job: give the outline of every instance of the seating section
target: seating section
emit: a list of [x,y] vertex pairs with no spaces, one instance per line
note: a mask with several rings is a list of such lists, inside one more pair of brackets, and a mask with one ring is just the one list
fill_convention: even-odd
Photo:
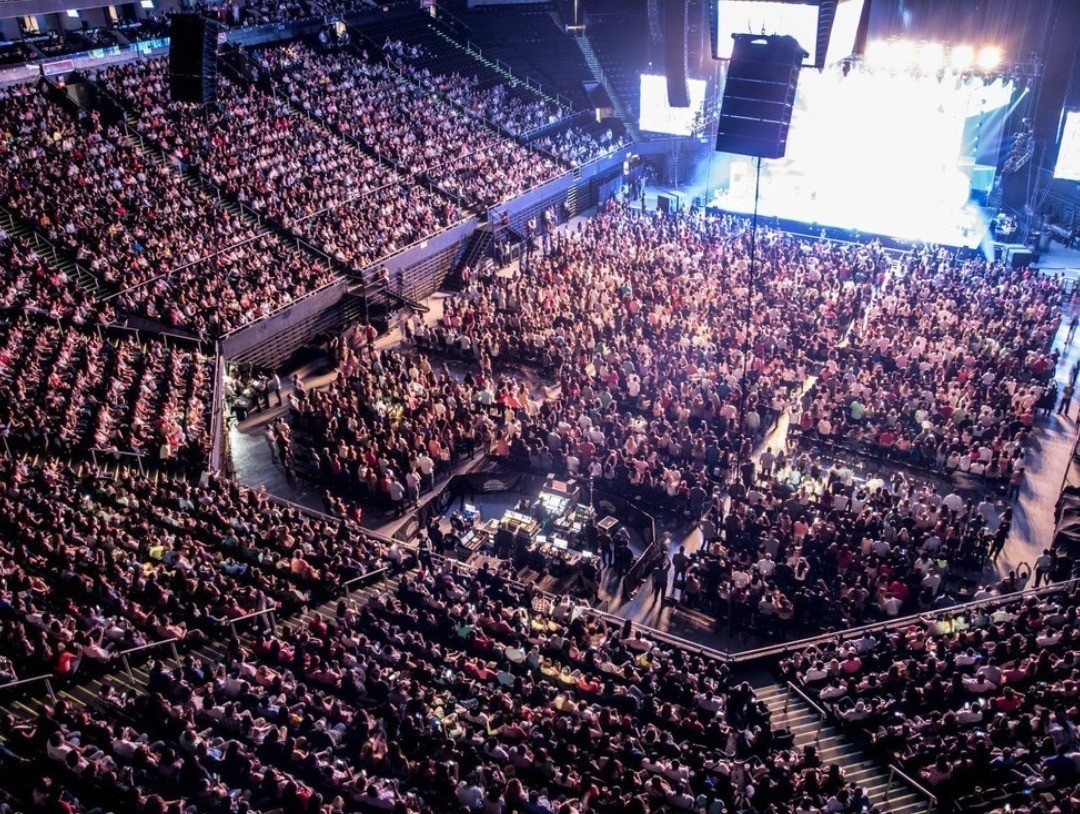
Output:
[[213,339],[256,321],[333,281],[335,276],[326,263],[286,243],[272,234],[265,233],[165,275],[136,290],[122,294],[117,299],[126,313],[147,318],[172,330],[189,332],[202,339]]
[[839,721],[882,760],[895,763],[929,787],[946,804],[962,812],[1065,810],[1080,791],[1076,757],[1078,751],[1075,667],[1075,599],[1064,592],[1048,596],[1024,598],[982,610],[976,609],[896,630],[818,646],[793,656],[782,665],[783,672],[824,702]]
[[32,248],[0,229],[0,311],[13,314],[32,313],[44,315],[54,320],[65,320],[77,325],[91,326],[100,321],[106,323],[111,321],[112,309],[94,301],[88,292],[78,286],[65,271],[48,262]]
[[[193,657],[174,667],[154,664],[143,697],[106,692],[92,708],[74,709],[66,700],[43,711],[36,725],[51,734],[35,739],[32,721],[5,720],[14,759],[36,761],[74,784],[82,810],[99,800],[103,788],[92,779],[100,772],[120,772],[140,799],[163,795],[202,810],[216,810],[240,794],[251,810],[322,810],[328,800],[338,800],[338,809],[419,811],[490,806],[546,811],[587,805],[591,810],[728,810],[749,797],[779,814],[795,811],[795,799],[825,806],[831,798],[851,802],[851,811],[862,810],[866,795],[835,766],[825,765],[812,747],[799,753],[784,745],[747,684],[732,685],[719,663],[624,631],[603,619],[559,605],[548,614],[533,613],[526,593],[494,576],[470,577],[424,571],[403,578],[396,591],[374,594],[359,608],[342,601],[333,613],[321,614],[233,650],[226,664],[212,664]],[[192,774],[204,778],[195,784],[179,782]],[[76,772],[82,761],[99,769]]]
[[184,183],[173,168],[154,162],[116,128],[83,127],[31,86],[15,86],[0,94],[0,118],[13,136],[2,167],[4,186],[3,204],[47,236],[55,245],[72,253],[113,290],[125,290],[252,236],[253,227],[196,187]]
[[[302,255],[182,177],[175,167],[156,162],[119,130],[81,126],[31,88],[8,89],[0,99],[0,117],[8,121],[15,138],[0,170],[9,183],[2,204],[99,278],[108,291],[123,293],[100,311],[105,318],[112,314],[113,301],[121,305],[124,314],[150,318],[173,330],[209,340],[256,320],[329,282],[334,276],[328,267]],[[6,245],[14,263],[4,271],[33,303],[59,316],[87,323],[93,308],[64,272],[46,273],[31,255]],[[25,268],[36,268],[37,279],[28,282]],[[15,303],[21,292],[14,288],[7,296]],[[163,60],[139,65],[164,65]],[[50,292],[43,302],[41,291]]]
[[356,140],[406,171],[424,176],[440,189],[473,206],[491,206],[565,172],[555,161],[535,153],[483,126],[442,98],[426,91],[393,69],[387,61],[366,61],[345,51],[321,55],[298,44],[261,50],[256,57],[267,69],[280,75],[290,99],[309,114],[326,122],[333,131]]
[[575,110],[587,110],[590,106],[584,85],[595,80],[577,44],[557,25],[548,2],[522,5],[478,7],[463,15],[462,19],[469,29],[468,37],[480,46],[485,56],[507,63],[515,75],[535,78],[546,90],[568,97]]
[[[193,106],[178,104],[146,108],[139,124],[167,153],[188,165],[220,190],[358,270],[391,253],[434,234],[462,217],[459,210],[422,186],[410,184],[405,178],[322,127],[319,123],[292,109],[285,100],[253,89],[243,90],[223,82],[220,87],[221,110],[207,115]],[[101,78],[133,107],[140,106],[140,76],[152,87],[163,84],[167,65],[161,60],[107,71]],[[282,54],[303,48],[295,45],[281,47]]]
[[196,351],[169,347],[160,343],[141,344],[135,337],[114,340],[37,321],[20,320],[0,327],[1,417],[13,442],[32,448],[82,455],[94,450],[138,456],[148,463],[184,466],[196,469],[205,465],[210,448],[209,429],[215,360]]
[[205,486],[129,474],[122,477],[88,467],[75,471],[54,462],[35,466],[0,460],[3,476],[0,559],[5,577],[4,613],[0,623],[0,646],[20,677],[48,671],[67,677],[94,663],[108,664],[119,651],[174,637],[190,647],[225,634],[228,622],[245,614],[277,607],[284,616],[332,594],[347,580],[382,564],[386,550],[350,525],[322,520],[274,504],[263,494],[211,477]]
[[554,155],[566,164],[577,167],[613,152],[629,142],[625,127],[615,119],[608,119],[602,122],[583,116],[578,116],[571,125],[550,132],[546,132],[530,140],[531,147]]
[[478,116],[498,126],[511,135],[518,136],[558,121],[569,115],[569,108],[546,97],[522,80],[513,78],[462,47],[442,28],[421,18],[408,18],[363,27],[363,33],[374,43],[381,44],[383,53],[396,64],[405,68],[413,80],[438,92]]

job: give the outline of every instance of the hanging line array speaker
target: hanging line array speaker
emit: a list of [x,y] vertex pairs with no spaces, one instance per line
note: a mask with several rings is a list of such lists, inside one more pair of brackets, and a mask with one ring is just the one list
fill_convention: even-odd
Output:
[[808,54],[791,36],[761,36],[737,34],[727,73],[717,131],[716,151],[766,158],[784,157],[800,68]]
[[219,24],[197,14],[175,14],[170,17],[169,77],[171,98],[175,101],[207,104],[217,101],[217,65]]
[[664,63],[669,107],[684,108],[691,106],[687,81],[687,58],[686,35],[688,23],[688,7],[687,0],[663,0],[663,33]]

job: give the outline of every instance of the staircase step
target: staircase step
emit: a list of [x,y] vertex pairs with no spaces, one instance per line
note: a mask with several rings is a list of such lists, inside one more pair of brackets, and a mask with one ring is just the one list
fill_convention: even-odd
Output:
[[847,780],[861,787],[878,810],[895,814],[915,814],[926,811],[927,802],[918,792],[898,782],[890,782],[889,770],[864,757],[862,752],[843,732],[830,722],[821,722],[821,714],[783,684],[774,684],[755,688],[755,695],[770,711],[774,725],[790,729],[794,736],[794,747],[799,748],[813,744],[824,763],[840,765]]

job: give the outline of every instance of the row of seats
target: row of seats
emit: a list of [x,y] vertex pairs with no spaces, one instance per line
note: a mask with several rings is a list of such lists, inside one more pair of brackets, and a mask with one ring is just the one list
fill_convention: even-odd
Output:
[[36,320],[23,319],[0,325],[0,421],[15,445],[75,455],[118,453],[143,459],[148,463],[199,468],[207,464],[210,447],[210,417],[215,368],[214,359],[194,350],[170,347],[158,342],[143,343],[133,336],[110,339],[74,328],[63,328]]
[[36,768],[53,782],[26,780],[31,793],[46,800],[63,786],[71,809],[83,811],[120,791],[136,811],[165,811],[163,798],[214,813],[234,810],[306,812],[361,810],[420,812],[428,808],[542,812],[674,810],[720,812],[750,805],[782,814],[825,806],[837,812],[864,810],[866,794],[835,765],[826,765],[813,747],[795,752],[747,685],[730,682],[726,669],[713,660],[659,643],[563,602],[544,614],[534,613],[528,594],[490,571],[471,576],[426,568],[404,577],[394,591],[373,593],[360,608],[348,602],[232,649],[227,660],[215,664],[192,656],[171,668],[157,662],[149,672],[145,695],[127,696],[106,689],[91,707],[79,708],[65,701],[42,708],[35,719],[3,719],[7,761]]
[[5,587],[0,595],[0,642],[14,672],[23,677],[47,671],[66,677],[95,662],[108,663],[122,650],[169,638],[192,646],[223,634],[228,621],[248,613],[277,608],[284,616],[333,594],[348,580],[387,562],[388,550],[350,524],[321,520],[274,503],[263,493],[211,477],[205,486],[129,473],[120,477],[92,467],[73,468],[51,461],[36,465],[9,460],[2,462],[1,520],[4,543],[0,550]]

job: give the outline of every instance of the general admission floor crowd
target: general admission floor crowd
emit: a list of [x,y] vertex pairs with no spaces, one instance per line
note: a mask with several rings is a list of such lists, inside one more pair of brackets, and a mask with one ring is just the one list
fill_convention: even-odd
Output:
[[[610,202],[595,216],[536,239],[523,264],[508,274],[471,274],[435,324],[404,317],[402,346],[381,351],[359,330],[332,341],[337,376],[326,388],[295,387],[268,439],[282,463],[325,488],[339,517],[316,516],[205,471],[213,453],[212,405],[219,372],[208,341],[260,319],[344,274],[372,278],[382,258],[614,148],[621,135],[585,125],[558,101],[478,67],[465,68],[423,27],[327,53],[297,42],[237,55],[249,82],[224,81],[216,111],[165,102],[163,62],[144,61],[103,69],[88,79],[130,111],[128,124],[72,115],[33,85],[0,90],[0,280],[0,684],[46,673],[64,693],[6,706],[0,717],[0,809],[52,812],[458,812],[524,814],[669,811],[834,814],[872,809],[864,789],[811,746],[801,750],[724,660],[678,647],[568,599],[544,597],[503,570],[453,571],[436,552],[385,541],[360,529],[364,507],[406,509],[463,461],[482,451],[513,468],[590,477],[597,486],[699,524],[702,548],[667,553],[653,589],[714,618],[778,639],[954,605],[963,597],[954,574],[995,556],[1007,541],[1037,412],[1054,406],[1062,281],[924,247],[897,257],[876,244],[843,245],[761,230],[751,292],[747,223],[737,218],[663,217]],[[1077,810],[1075,611],[1066,597],[1050,596],[825,645],[788,657],[779,669],[819,698],[875,753],[902,764],[966,811],[991,781],[1016,794],[1014,812]],[[179,662],[156,649],[147,674],[120,672],[121,653],[163,640],[177,645]],[[230,622],[272,611],[277,628],[259,622],[233,641]],[[1022,578],[977,585],[975,597],[1009,596]],[[889,461],[890,476],[858,476],[859,458]],[[178,333],[169,340],[122,326],[131,318]],[[349,598],[353,581],[374,571],[388,578]],[[281,7],[286,19],[315,8],[299,2]],[[975,481],[990,498],[971,500],[962,485]],[[274,11],[265,3],[238,16],[251,21]],[[95,687],[93,704],[78,702],[74,688]],[[779,423],[793,443],[765,441]]]

